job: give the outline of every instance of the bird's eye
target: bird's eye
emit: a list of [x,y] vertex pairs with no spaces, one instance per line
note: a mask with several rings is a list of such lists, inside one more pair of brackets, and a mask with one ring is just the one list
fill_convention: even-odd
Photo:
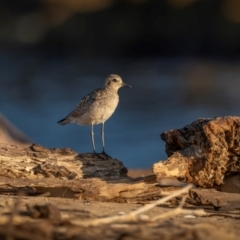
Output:
[[117,82],[117,78],[116,80],[114,77],[113,82]]

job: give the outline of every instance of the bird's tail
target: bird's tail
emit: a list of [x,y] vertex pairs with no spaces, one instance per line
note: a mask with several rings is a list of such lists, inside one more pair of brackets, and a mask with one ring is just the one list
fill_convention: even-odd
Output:
[[59,123],[61,125],[65,125],[69,123],[69,119],[68,118],[65,118],[61,119],[61,120],[56,123]]

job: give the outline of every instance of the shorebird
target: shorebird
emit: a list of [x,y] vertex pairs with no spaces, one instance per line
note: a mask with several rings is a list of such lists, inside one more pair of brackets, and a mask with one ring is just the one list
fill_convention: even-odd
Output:
[[112,74],[107,77],[105,81],[105,85],[101,88],[95,90],[84,97],[82,99],[78,104],[75,109],[71,112],[64,118],[57,122],[62,125],[70,123],[74,123],[79,124],[85,126],[90,125],[91,129],[90,133],[91,137],[93,152],[94,155],[97,154],[95,148],[94,135],[93,126],[97,124],[102,124],[101,130],[102,146],[102,153],[107,157],[111,157],[105,152],[104,131],[104,125],[105,121],[109,119],[114,112],[118,104],[119,100],[118,89],[122,87],[127,87],[131,88],[131,86],[123,82],[121,76],[114,74]]

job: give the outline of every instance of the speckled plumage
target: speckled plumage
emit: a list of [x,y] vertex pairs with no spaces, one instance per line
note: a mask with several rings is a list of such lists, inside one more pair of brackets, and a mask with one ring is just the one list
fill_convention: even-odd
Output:
[[[93,144],[93,150],[95,153],[95,149],[93,135],[93,125],[102,123],[102,129],[104,128],[104,122],[111,117],[115,110],[117,106],[119,101],[118,90],[121,87],[126,86],[131,87],[123,82],[120,76],[115,74],[111,74],[106,78],[104,87],[95,90],[84,97],[82,99],[74,110],[71,112],[64,118],[57,123],[64,125],[70,123],[76,123],[82,125],[92,125],[92,132],[91,132]],[[102,130],[103,152],[104,152],[104,145],[103,132]]]

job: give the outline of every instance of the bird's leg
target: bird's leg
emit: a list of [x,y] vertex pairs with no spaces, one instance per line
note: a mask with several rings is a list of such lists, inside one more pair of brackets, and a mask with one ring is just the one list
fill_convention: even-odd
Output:
[[94,156],[96,153],[95,148],[94,137],[93,124],[91,124],[91,132],[90,133],[92,142],[93,152]]
[[104,123],[103,121],[101,130],[102,144],[102,154],[106,156],[108,158],[112,158],[105,152],[105,148],[104,135]]
[[102,145],[102,153],[105,152],[105,148],[104,135],[104,121],[102,124],[101,131]]

